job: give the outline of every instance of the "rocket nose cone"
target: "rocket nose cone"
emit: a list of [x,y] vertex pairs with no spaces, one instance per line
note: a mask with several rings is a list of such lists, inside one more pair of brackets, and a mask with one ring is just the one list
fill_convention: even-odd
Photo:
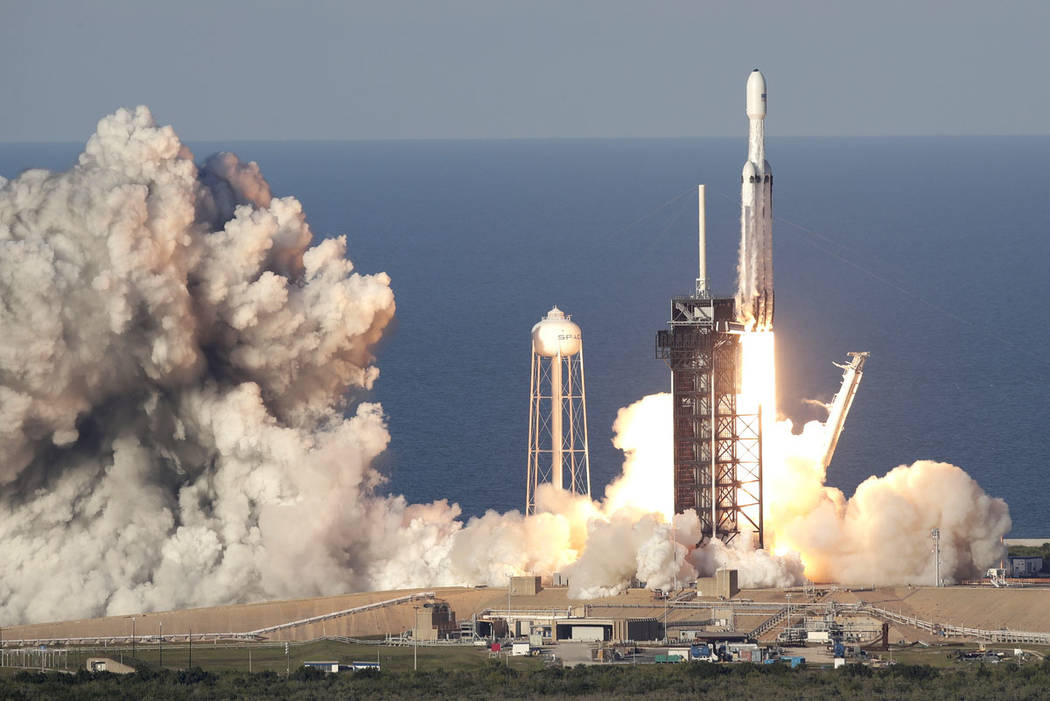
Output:
[[749,118],[764,118],[766,114],[766,85],[764,77],[760,71],[756,67],[748,77],[746,88],[746,113]]

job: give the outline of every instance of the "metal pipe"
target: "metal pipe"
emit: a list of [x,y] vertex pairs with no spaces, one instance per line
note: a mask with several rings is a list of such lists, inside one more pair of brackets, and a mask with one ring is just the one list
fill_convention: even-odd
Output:
[[566,380],[564,389],[567,406],[563,405],[567,410],[565,414],[568,420],[568,430],[564,445],[569,454],[569,489],[574,495],[581,492],[578,477],[575,426],[574,378],[572,357],[570,355],[566,363]]
[[[718,428],[718,413],[716,405],[715,386],[716,379],[714,365],[712,361],[707,370],[709,380],[710,442],[710,471],[711,483],[710,487],[711,501],[711,532],[710,536],[712,541],[718,539],[718,526],[717,515],[718,499],[717,484],[718,478],[717,473],[718,465],[716,452],[717,448],[716,436]],[[712,344],[710,359],[713,361],[715,352],[714,340]]]
[[580,350],[578,355],[579,361],[579,374],[580,400],[582,408],[583,434],[583,455],[586,473],[586,494],[589,499],[591,495],[591,482],[589,458],[589,443],[587,417],[587,409],[585,383],[585,375],[583,349],[581,344]]
[[562,458],[563,444],[563,434],[562,421],[563,415],[562,378],[562,367],[563,357],[560,353],[551,359],[551,423],[552,445],[552,482],[557,489],[564,489]]
[[531,370],[530,389],[529,424],[529,441],[527,475],[526,515],[532,515],[534,508],[533,503],[537,480],[538,464],[538,434],[539,428],[536,421],[538,395],[537,384],[540,380],[537,366],[541,361],[533,348],[530,355],[531,359],[530,364]]

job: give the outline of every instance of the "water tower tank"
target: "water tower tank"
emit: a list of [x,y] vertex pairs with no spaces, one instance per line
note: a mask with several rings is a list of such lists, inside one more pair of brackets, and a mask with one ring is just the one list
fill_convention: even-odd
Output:
[[545,317],[532,328],[532,339],[533,349],[536,354],[546,357],[569,356],[574,355],[580,351],[582,343],[582,337],[580,327],[569,319],[562,311],[555,306],[548,313]]

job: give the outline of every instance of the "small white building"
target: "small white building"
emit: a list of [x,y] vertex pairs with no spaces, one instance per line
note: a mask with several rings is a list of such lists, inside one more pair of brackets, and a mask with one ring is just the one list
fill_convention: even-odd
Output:
[[1039,556],[1009,556],[1009,566],[1010,576],[1017,577],[1022,577],[1037,576],[1043,568],[1043,558]]

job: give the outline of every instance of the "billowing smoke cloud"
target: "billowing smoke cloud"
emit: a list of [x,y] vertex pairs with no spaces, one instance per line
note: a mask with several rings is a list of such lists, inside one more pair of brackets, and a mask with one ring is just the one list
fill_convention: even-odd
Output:
[[865,484],[851,501],[823,486],[823,474],[787,430],[782,467],[766,469],[788,486],[769,506],[781,555],[713,543],[698,549],[699,525],[695,512],[670,517],[672,467],[669,395],[649,396],[619,412],[615,443],[626,455],[624,473],[598,502],[541,487],[536,516],[491,512],[463,523],[458,506],[442,501],[417,505],[375,492],[384,479],[370,466],[389,441],[380,406],[353,399],[378,379],[370,350],[393,315],[394,301],[387,275],[354,273],[343,237],[313,242],[299,201],[273,197],[257,166],[220,153],[198,166],[170,127],[157,127],[147,109],[105,117],[72,170],[59,174],[34,169],[0,185],[0,619],[12,623],[366,590],[454,584],[504,584],[508,574],[566,572],[574,597],[621,592],[633,577],[663,589],[726,565],[739,568],[743,586],[787,585],[809,576],[867,582],[918,581],[928,573],[928,528],[941,527],[947,576],[959,577],[998,558],[998,538],[1010,526],[1004,503],[989,498],[958,468],[922,462]]
[[[691,569],[678,574],[689,577],[725,566],[739,568],[742,587],[797,585],[806,578],[814,581],[872,585],[934,584],[936,564],[932,553],[931,530],[940,529],[942,579],[949,583],[979,576],[989,567],[997,565],[1004,554],[1001,538],[1012,528],[1008,507],[1002,499],[990,497],[960,468],[946,463],[923,460],[893,469],[882,477],[868,477],[848,500],[840,490],[826,486],[823,459],[828,427],[817,421],[809,422],[795,435],[791,421],[771,422],[764,450],[765,527],[768,550],[751,550],[740,538],[730,547],[715,541],[693,550],[700,527],[693,512],[674,516],[674,540],[681,545]],[[670,445],[671,395],[661,394],[647,397],[621,413],[632,425],[621,429],[620,438],[641,430],[659,444]],[[630,480],[642,491],[642,503],[649,504],[647,493],[669,493],[673,467],[671,452],[651,452],[644,472],[632,474],[632,446],[623,446],[628,451],[627,470],[620,483]],[[664,557],[664,582],[675,568],[669,555]],[[669,435],[659,438],[661,427]],[[610,548],[609,558],[615,557],[615,548]]]
[[70,172],[28,171],[0,187],[0,561],[0,604],[4,620],[36,620],[313,592],[331,592],[369,585],[370,544],[357,526],[363,519],[388,519],[384,501],[342,498],[370,491],[380,480],[369,465],[389,439],[378,406],[360,403],[348,419],[339,411],[349,390],[369,388],[377,377],[369,351],[395,310],[387,276],[354,274],[343,237],[310,245],[311,235],[298,200],[272,197],[256,166],[221,153],[199,169],[170,127],[157,127],[146,108],[105,117]]
[[894,468],[882,477],[868,477],[848,500],[839,489],[825,487],[822,459],[825,425],[814,421],[806,424],[800,434],[792,435],[790,421],[778,422],[771,444],[778,459],[767,471],[767,517],[776,550],[792,549],[802,553],[808,576],[814,580],[869,584],[933,584],[937,574],[930,531],[939,528],[941,540],[941,575],[948,583],[979,576],[989,567],[997,565],[1004,554],[1001,539],[1012,528],[1008,508],[1004,500],[988,496],[975,481],[960,468],[946,463],[924,460]]

